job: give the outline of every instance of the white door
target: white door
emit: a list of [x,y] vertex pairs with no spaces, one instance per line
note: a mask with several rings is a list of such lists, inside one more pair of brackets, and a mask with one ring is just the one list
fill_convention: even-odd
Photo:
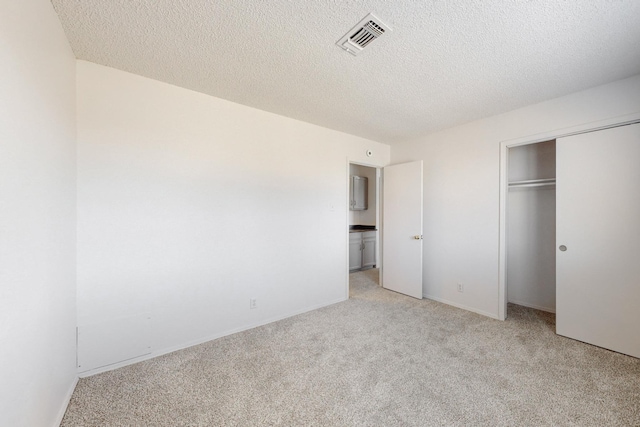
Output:
[[423,215],[422,210],[423,184],[422,175],[423,165],[421,161],[384,167],[383,189],[382,282],[384,288],[405,294],[417,298],[422,298],[422,225]]
[[558,334],[640,358],[640,124],[636,124],[557,139],[557,249],[556,292],[557,301],[556,330]]

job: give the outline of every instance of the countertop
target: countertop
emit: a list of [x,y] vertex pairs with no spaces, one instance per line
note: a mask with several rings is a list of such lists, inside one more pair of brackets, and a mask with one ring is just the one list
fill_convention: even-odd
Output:
[[352,225],[350,226],[349,227],[349,233],[356,233],[372,231],[377,231],[377,230],[376,226],[362,225]]

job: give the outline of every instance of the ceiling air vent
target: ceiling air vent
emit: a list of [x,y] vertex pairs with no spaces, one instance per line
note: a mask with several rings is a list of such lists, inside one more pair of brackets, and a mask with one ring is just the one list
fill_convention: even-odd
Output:
[[335,44],[355,56],[376,39],[381,36],[386,32],[390,32],[392,30],[373,14],[369,14],[363,19]]

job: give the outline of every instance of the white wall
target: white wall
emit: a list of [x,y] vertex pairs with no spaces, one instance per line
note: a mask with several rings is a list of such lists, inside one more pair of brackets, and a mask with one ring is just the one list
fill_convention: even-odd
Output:
[[2,1],[0,19],[0,165],[0,426],[54,426],[60,420],[76,381],[75,216],[75,60],[50,1],[43,0]]
[[363,176],[368,178],[368,209],[360,211],[350,211],[350,225],[376,225],[376,168],[353,164],[350,164],[350,176]]
[[[508,191],[507,210],[507,297],[510,302],[555,313],[556,301],[556,194],[554,185],[535,187],[510,187]],[[508,170],[509,182],[537,179],[555,178],[555,140],[545,142],[514,147],[508,150]]]
[[[78,321],[90,350],[81,341],[79,352],[85,363],[79,371],[94,369],[106,363],[119,363],[126,354],[138,361],[142,350],[134,350],[137,341],[148,343],[152,356],[347,298],[347,240],[348,161],[389,163],[389,146],[279,116],[95,64],[78,61]],[[109,356],[98,363],[91,358],[100,351]],[[256,298],[258,308],[249,310],[249,299]],[[365,150],[372,149],[375,156],[366,158]]]
[[[633,113],[640,112],[640,74],[633,77],[496,116],[437,132],[419,139],[392,147],[392,164],[420,159],[424,161],[424,255],[423,291],[425,296],[494,317],[499,314],[498,277],[499,214],[499,168],[500,142]],[[456,283],[464,283],[465,293],[456,292]]]

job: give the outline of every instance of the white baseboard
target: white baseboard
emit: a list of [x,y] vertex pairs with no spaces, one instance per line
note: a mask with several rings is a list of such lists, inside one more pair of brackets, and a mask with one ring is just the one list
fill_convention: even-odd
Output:
[[543,311],[551,313],[556,313],[555,309],[547,307],[538,306],[536,305],[514,300],[510,300],[507,302],[512,303],[518,305]]
[[487,312],[471,307],[441,298],[424,294],[423,297],[429,299],[449,305],[485,316],[493,319],[500,320],[499,316],[495,313],[491,313]]
[[64,416],[71,399],[79,380],[79,377],[76,376],[65,396],[63,403],[55,420],[53,426],[55,427],[59,427],[62,422]]
[[348,300],[348,297],[343,297],[329,302],[308,307],[285,314],[286,315],[277,316],[247,325],[213,334],[205,337],[172,347],[156,350],[148,354],[135,358],[126,360],[79,373],[80,378],[86,378],[101,373],[106,372],[137,363],[170,353],[197,345],[223,337],[278,321],[301,314],[338,303]]

